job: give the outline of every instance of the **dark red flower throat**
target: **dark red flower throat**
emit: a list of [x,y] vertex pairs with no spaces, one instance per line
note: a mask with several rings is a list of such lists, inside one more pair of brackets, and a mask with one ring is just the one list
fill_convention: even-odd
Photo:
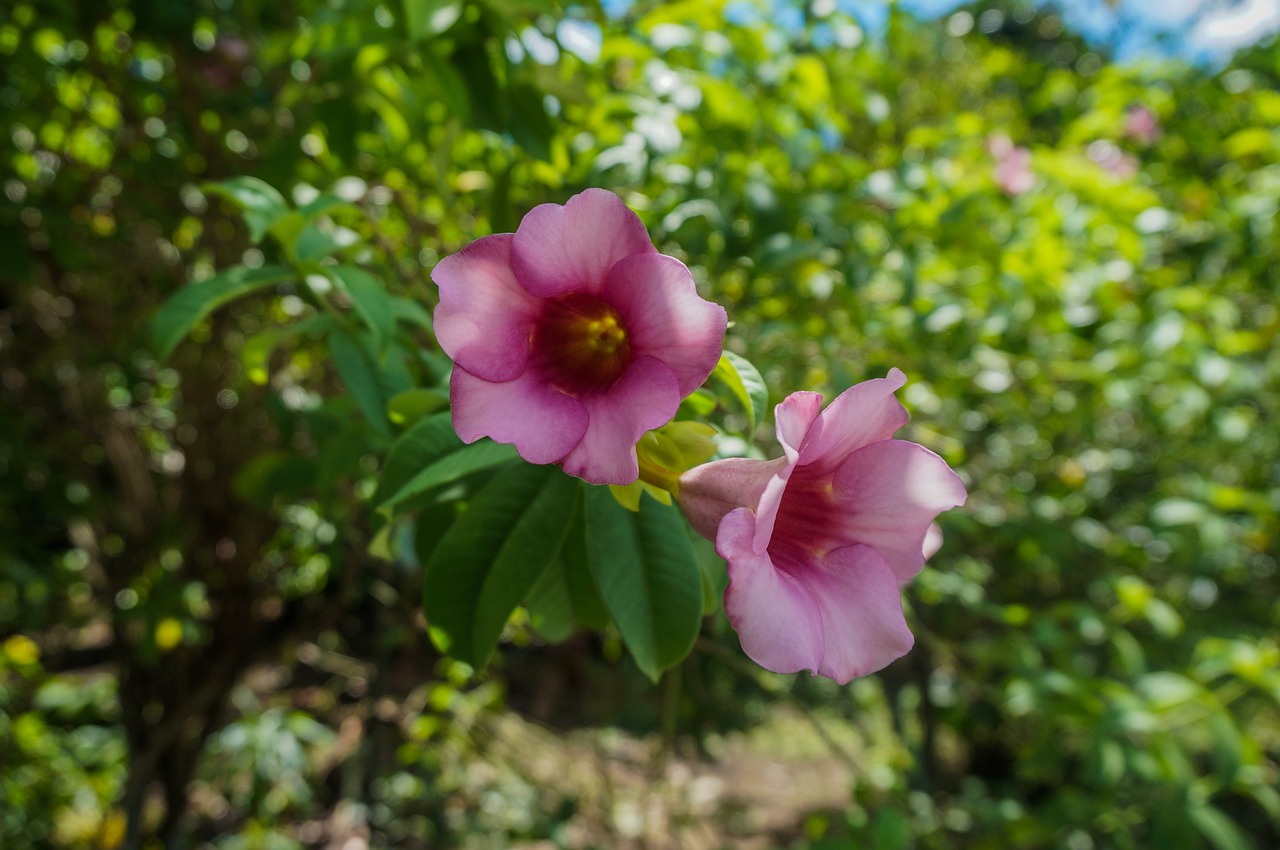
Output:
[[532,339],[533,357],[544,373],[557,388],[572,395],[601,391],[609,388],[623,375],[632,360],[628,329],[620,314],[612,305],[592,295],[576,293],[546,300],[541,314],[535,323]]

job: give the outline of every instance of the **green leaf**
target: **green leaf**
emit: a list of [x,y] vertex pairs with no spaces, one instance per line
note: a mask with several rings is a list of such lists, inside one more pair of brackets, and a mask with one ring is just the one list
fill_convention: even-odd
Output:
[[391,297],[391,308],[397,320],[418,325],[430,331],[433,327],[431,316],[421,305],[414,301],[400,297]]
[[542,93],[532,85],[516,83],[512,85],[508,93],[510,112],[508,118],[508,125],[514,139],[524,150],[537,159],[547,161],[551,159],[551,140],[554,135],[553,125],[545,109]]
[[1199,684],[1179,673],[1160,671],[1142,676],[1135,684],[1135,689],[1146,698],[1151,709],[1156,712],[1167,712],[1189,702],[1198,701],[1204,691]]
[[1254,785],[1246,787],[1243,793],[1251,796],[1266,813],[1273,822],[1280,822],[1280,792],[1269,785]]
[[873,846],[879,850],[905,850],[912,845],[912,828],[910,820],[900,812],[894,809],[884,808],[878,813],[873,826],[874,838]]
[[310,222],[321,215],[340,208],[355,212],[359,212],[361,208],[334,194],[328,193],[322,193],[309,202],[299,207],[297,212],[304,222]]
[[1246,739],[1228,710],[1219,708],[1212,711],[1208,719],[1208,724],[1214,739],[1213,754],[1216,771],[1221,778],[1229,782],[1235,779],[1246,757]]
[[1090,755],[1095,780],[1112,787],[1117,784],[1124,778],[1126,766],[1123,747],[1112,738],[1104,737],[1095,737]]
[[286,267],[274,265],[253,269],[242,266],[232,267],[204,280],[180,289],[167,299],[154,317],[151,327],[152,341],[160,359],[165,359],[194,326],[218,307],[234,299],[293,277],[293,272]]
[[452,63],[452,51],[446,53],[431,43],[420,45],[416,55],[423,65],[423,81],[428,90],[444,101],[450,116],[464,126],[470,125],[472,118],[472,101],[469,96],[467,80]]
[[1153,598],[1146,602],[1144,609],[1144,614],[1157,633],[1165,637],[1174,637],[1181,633],[1183,626],[1183,619],[1172,606],[1163,600]]
[[557,560],[531,590],[525,602],[532,626],[542,638],[552,643],[559,643],[568,638],[577,628],[578,624],[568,590],[563,563]]
[[1181,498],[1167,498],[1154,505],[1151,511],[1151,516],[1153,523],[1163,526],[1174,526],[1198,524],[1202,522],[1208,513],[1206,506],[1198,502]]
[[428,415],[439,411],[449,406],[448,390],[432,388],[415,388],[398,394],[388,402],[388,415],[391,421],[398,425],[411,425]]
[[753,435],[759,422],[763,419],[767,412],[768,402],[768,390],[762,377],[756,368],[745,358],[726,350],[723,353],[712,374],[726,385],[747,414],[749,423],[747,431],[748,436]]
[[460,18],[463,4],[457,0],[403,0],[404,15],[407,34],[413,42],[445,32]]
[[[489,55],[481,44],[461,45],[450,54],[449,62],[455,72],[454,76],[461,79],[465,87],[465,100],[469,107],[469,119],[466,113],[459,113],[459,120],[468,120],[470,126],[500,132],[504,129],[501,118],[502,90],[494,71]],[[442,77],[441,82],[447,88],[453,81],[448,77]]]
[[397,318],[396,308],[384,285],[377,278],[360,268],[346,265],[338,265],[328,269],[331,275],[350,298],[356,311],[373,332],[380,346],[385,346],[394,336]]
[[264,385],[269,381],[269,361],[275,349],[281,342],[289,337],[309,333],[327,334],[335,330],[337,326],[333,317],[327,314],[311,315],[299,322],[283,327],[266,329],[258,332],[248,338],[241,348],[240,357],[246,374],[253,383]]
[[309,459],[289,451],[276,450],[263,453],[248,461],[236,474],[233,484],[236,494],[245,501],[261,507],[269,507],[278,499],[285,501],[302,498],[313,485],[317,476],[316,465]]
[[688,654],[699,631],[702,612],[702,581],[695,555],[679,510],[642,497],[639,511],[632,513],[618,504],[606,487],[588,487],[585,504],[586,546],[591,573],[627,647],[641,670],[653,680]]
[[344,245],[327,232],[312,222],[303,226],[298,231],[296,237],[291,240],[293,256],[300,262],[316,262],[330,255]]
[[391,446],[373,501],[380,505],[397,495],[406,484],[422,471],[446,456],[459,450],[464,445],[453,430],[450,413],[444,412],[424,418],[405,431]]
[[610,616],[591,575],[586,545],[583,511],[580,504],[575,512],[573,523],[562,547],[560,556],[530,593],[526,601],[533,627],[548,641],[557,642],[565,640],[577,627],[601,630],[610,622]]
[[217,182],[207,183],[201,187],[204,192],[222,196],[232,201],[240,207],[253,242],[258,243],[274,224],[289,212],[289,206],[278,190],[256,177],[242,176]]
[[434,636],[443,636],[441,649],[479,669],[487,662],[509,617],[557,557],[570,525],[580,490],[577,482],[554,467],[520,464],[503,471],[484,487],[435,547],[425,571],[423,605]]
[[346,331],[338,331],[329,336],[330,353],[338,373],[360,411],[378,434],[389,437],[391,433],[387,414],[388,398],[384,391],[376,362],[373,356],[356,336]]
[[1266,153],[1272,148],[1274,135],[1271,131],[1264,127],[1249,127],[1231,134],[1222,144],[1223,151],[1233,159],[1240,159]]
[[271,328],[257,332],[249,337],[241,347],[240,359],[247,377],[257,385],[265,385],[269,379],[269,360],[277,345],[290,331],[286,328]]
[[1218,850],[1256,850],[1256,845],[1229,816],[1216,807],[1206,804],[1191,806],[1188,813],[1190,821],[1211,845]]
[[682,401],[676,419],[701,419],[707,417],[715,410],[717,403],[714,394],[703,388],[700,388]]
[[514,447],[485,439],[469,445],[463,444],[454,431],[449,412],[442,412],[423,419],[400,436],[389,451],[384,471],[373,501],[381,510],[390,510],[403,501],[482,469],[510,461],[518,457]]
[[357,154],[356,137],[358,132],[373,122],[371,116],[365,110],[355,108],[358,100],[355,94],[356,79],[352,66],[353,52],[344,58],[341,54],[332,55],[329,61],[330,80],[344,80],[346,84],[335,90],[336,94],[316,105],[315,110],[317,118],[324,124],[325,137],[331,152],[344,163],[352,164]]
[[728,582],[727,567],[725,561],[718,554],[713,543],[690,531],[689,536],[697,559],[702,589],[702,612],[705,617],[719,610]]
[[455,482],[468,475],[519,459],[513,446],[493,442],[486,439],[470,445],[465,445],[421,471],[385,502],[379,505],[380,510],[392,512],[409,499],[423,495],[439,487]]
[[437,502],[426,506],[419,510],[414,520],[413,529],[413,553],[419,566],[428,562],[439,543],[458,516],[461,502],[450,499]]

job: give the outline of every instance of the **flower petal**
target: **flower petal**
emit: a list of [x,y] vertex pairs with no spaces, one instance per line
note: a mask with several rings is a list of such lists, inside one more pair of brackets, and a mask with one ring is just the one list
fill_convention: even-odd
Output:
[[793,461],[799,460],[801,448],[808,438],[815,421],[819,421],[822,398],[820,393],[805,391],[791,393],[782,403],[775,407],[775,429],[777,438],[782,447],[787,458]]
[[906,411],[893,394],[906,383],[906,376],[895,368],[890,370],[886,378],[869,380],[855,385],[838,396],[822,413],[809,431],[801,450],[800,463],[805,465],[823,462],[838,464],[851,453],[869,444],[889,439],[909,419]]
[[588,189],[569,199],[564,205],[546,204],[535,207],[521,221],[513,240],[512,263],[517,279],[528,292],[539,297],[551,297],[576,292],[598,294],[611,267],[621,259],[639,253],[657,253],[642,223],[617,195],[602,189]]
[[580,398],[589,416],[589,423],[581,440],[560,462],[566,472],[594,484],[626,485],[638,479],[639,471],[635,446],[644,432],[665,424],[674,416],[681,399],[675,377],[670,368],[655,357],[635,358],[621,378],[606,392]]
[[488,436],[500,443],[514,444],[521,457],[532,463],[542,464],[559,461],[579,443],[588,427],[588,414],[582,403],[556,390],[528,372],[506,382],[488,382],[456,365],[452,374],[450,391],[454,429],[464,442],[471,443],[483,436]]
[[897,440],[885,440],[867,446],[851,454],[835,475],[836,498],[842,511],[840,525],[843,538],[873,546],[888,563],[900,580],[907,580],[919,572],[925,560],[924,550],[931,523],[940,512],[964,504],[967,496],[963,483],[941,458],[918,444]]
[[821,565],[815,565],[798,575],[798,580],[806,586],[819,609],[823,635],[823,656],[815,672],[843,684],[856,677],[867,675],[881,669],[910,650],[915,640],[904,619],[899,583],[888,563],[870,546],[856,545],[829,552]]
[[512,234],[497,234],[476,240],[460,251],[439,261],[430,275],[439,288],[440,300],[434,314],[435,331],[442,349],[457,363],[473,375],[485,380],[499,382],[511,380],[524,371],[528,359],[533,318],[539,303],[520,286],[511,268]]
[[775,427],[778,440],[782,446],[786,463],[767,484],[756,507],[756,531],[753,545],[757,553],[764,554],[772,534],[777,514],[787,482],[801,455],[800,449],[819,414],[822,398],[818,392],[794,392],[775,407]]
[[781,674],[807,670],[845,684],[853,678],[875,672],[909,651],[915,641],[904,619],[899,586],[891,568],[873,548],[859,544],[830,552],[822,562],[794,566],[791,570],[778,569],[767,554],[758,554],[750,543],[756,532],[751,512],[739,508],[723,518],[717,537],[717,551],[727,560],[730,581],[725,594],[725,609],[746,654],[765,668]]
[[659,253],[640,253],[620,260],[609,270],[600,296],[620,312],[627,326],[633,355],[653,355],[667,364],[676,375],[682,397],[688,395],[704,382],[718,361],[722,350],[727,318],[724,308],[700,297],[688,268],[677,259]]
[[784,457],[768,461],[740,458],[730,458],[700,465],[680,475],[679,505],[695,530],[705,538],[715,541],[721,520],[730,512],[743,506],[754,511],[767,484],[788,462]]
[[716,540],[716,549],[728,563],[729,582],[724,599],[726,614],[738,634],[744,652],[762,667],[778,673],[791,673],[803,670],[818,671],[824,653],[822,619],[818,604],[806,586],[789,574],[775,568],[767,553],[756,553],[751,542],[756,535],[755,518],[749,510],[741,508],[728,514],[720,524]]

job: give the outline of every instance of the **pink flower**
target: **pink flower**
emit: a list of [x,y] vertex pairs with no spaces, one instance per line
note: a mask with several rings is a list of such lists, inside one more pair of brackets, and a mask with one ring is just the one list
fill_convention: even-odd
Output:
[[988,152],[992,157],[998,160],[1003,158],[1015,148],[1012,139],[1006,134],[1001,132],[990,134],[985,141],[985,145]]
[[821,395],[808,392],[793,393],[776,408],[776,433],[785,455],[774,460],[727,459],[694,468],[681,477],[680,502],[696,531],[716,542],[717,551],[727,560],[730,582],[725,594],[725,609],[746,653],[763,667],[782,674],[807,670],[842,682],[877,671],[912,648],[913,637],[905,622],[899,586],[916,575],[941,541],[932,520],[944,510],[963,504],[967,494],[961,481],[942,459],[918,444],[891,438],[909,417],[893,395],[907,380],[901,371],[893,368],[886,378],[866,381],[844,392],[820,413]]
[[514,445],[521,456],[532,463],[558,463],[569,473],[593,483],[626,485],[639,477],[635,446],[642,434],[671,420],[680,402],[705,380],[720,357],[727,318],[723,308],[699,297],[689,271],[680,261],[657,252],[639,218],[615,195],[602,189],[588,189],[562,205],[544,204],[527,213],[515,233],[485,236],[438,263],[431,274],[441,293],[434,324],[441,348],[455,361],[450,390],[455,431],[468,444],[483,436]]
[[1028,192],[1034,185],[1034,175],[1030,167],[1031,153],[1026,147],[1014,147],[1009,150],[997,161],[994,171],[995,181],[1008,196],[1015,196]]
[[1139,163],[1136,158],[1108,140],[1098,140],[1091,143],[1086,150],[1089,158],[1117,179],[1126,180],[1134,176],[1139,171]]
[[993,133],[986,138],[986,149],[996,162],[994,177],[997,183],[1008,196],[1015,196],[1029,191],[1034,186],[1034,175],[1030,168],[1031,153],[1027,148],[1016,146],[1006,133]]
[[1150,108],[1142,104],[1137,104],[1130,107],[1126,112],[1124,133],[1126,137],[1144,145],[1150,145],[1159,139],[1162,132],[1158,117]]

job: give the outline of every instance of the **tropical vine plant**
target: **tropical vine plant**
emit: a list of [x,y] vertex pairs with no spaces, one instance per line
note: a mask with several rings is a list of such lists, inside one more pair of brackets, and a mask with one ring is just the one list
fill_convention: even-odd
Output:
[[751,362],[722,348],[729,320],[724,308],[701,297],[688,267],[655,248],[641,220],[617,195],[597,187],[527,212],[515,232],[485,235],[434,265],[434,315],[419,301],[392,295],[371,272],[329,258],[342,242],[330,216],[347,202],[326,194],[293,208],[273,186],[243,177],[207,187],[240,205],[252,238],[278,241],[285,264],[233,267],[174,294],[154,319],[156,349],[166,354],[202,319],[228,300],[269,287],[287,286],[318,308],[308,319],[260,333],[244,346],[249,369],[262,377],[272,348],[289,334],[324,338],[344,390],[386,449],[373,500],[382,529],[373,545],[386,557],[416,559],[424,568],[422,609],[438,648],[478,669],[487,665],[515,609],[524,607],[533,627],[554,641],[580,629],[616,628],[638,667],[653,680],[690,653],[704,617],[722,603],[747,655],[774,673],[810,672],[844,682],[879,670],[912,648],[900,592],[940,544],[935,516],[966,501],[965,485],[939,456],[917,444],[892,438],[908,416],[893,394],[907,382],[901,370],[857,384],[823,409],[820,393],[787,394],[773,414],[781,457],[739,457],[768,411],[769,389]]

